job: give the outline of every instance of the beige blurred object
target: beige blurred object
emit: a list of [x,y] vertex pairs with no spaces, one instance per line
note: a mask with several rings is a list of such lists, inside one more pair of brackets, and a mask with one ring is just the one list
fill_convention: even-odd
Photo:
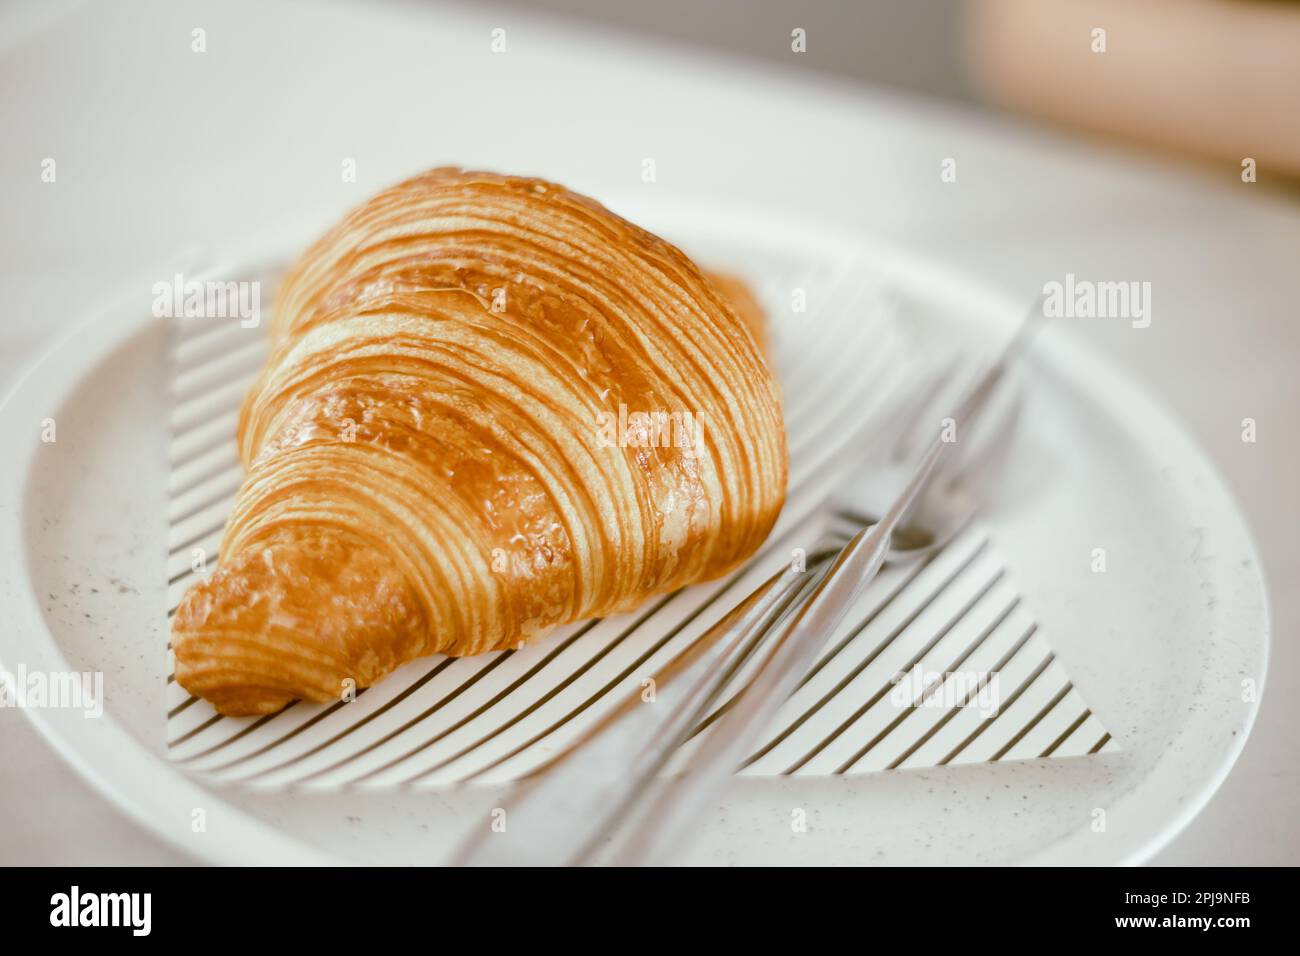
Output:
[[[1216,158],[1256,161],[1262,176],[1269,169],[1300,175],[1300,4],[1212,0],[1099,0],[1086,4],[1044,0],[975,0],[969,10],[968,53],[975,80],[990,99],[1010,107],[1096,131]],[[1104,30],[1105,52],[1095,52],[1097,29]]]

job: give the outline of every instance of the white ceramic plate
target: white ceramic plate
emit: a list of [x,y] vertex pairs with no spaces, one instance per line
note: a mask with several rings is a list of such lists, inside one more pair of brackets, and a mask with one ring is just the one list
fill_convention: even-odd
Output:
[[[857,777],[737,779],[681,858],[686,862],[831,863],[1137,862],[1151,855],[1195,815],[1230,770],[1253,721],[1267,660],[1267,612],[1259,568],[1236,509],[1216,475],[1184,435],[1135,388],[1055,328],[1042,334],[1024,376],[1030,397],[1008,482],[986,517],[997,547],[1074,682],[1124,749],[1087,757],[880,773]],[[166,328],[149,315],[150,286],[175,270],[165,263],[120,304],[92,317],[33,368],[8,399],[0,416],[0,438],[14,454],[0,481],[0,586],[13,625],[0,636],[0,664],[45,671],[103,671],[106,690],[105,716],[91,720],[72,710],[27,710],[38,727],[73,764],[128,812],[201,859],[223,862],[440,862],[467,827],[484,825],[498,794],[484,787],[432,792],[249,792],[186,776],[164,758],[164,686],[158,660],[166,608]],[[701,204],[677,207],[614,201],[613,208],[677,241],[702,260],[753,276],[864,254],[899,292],[900,308],[935,336],[993,343],[1007,334],[1024,309],[937,264],[807,225]],[[238,262],[267,262],[301,245],[307,233],[248,249]],[[42,421],[57,422],[57,442],[40,442]],[[1091,570],[1097,548],[1106,549],[1106,573]],[[790,826],[796,808],[807,816],[806,833]]]

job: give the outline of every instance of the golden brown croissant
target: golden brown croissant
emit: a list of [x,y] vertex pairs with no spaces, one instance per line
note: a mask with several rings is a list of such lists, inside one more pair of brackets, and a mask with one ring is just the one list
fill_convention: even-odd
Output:
[[553,625],[630,608],[652,595],[723,574],[752,553],[768,533],[784,501],[787,455],[777,389],[753,337],[730,303],[683,253],[588,199],[543,181],[439,168],[389,189],[358,209],[311,247],[283,282],[271,328],[273,353],[242,407],[238,440],[246,474],[223,539],[219,567],[186,594],[172,625],[177,681],[227,714],[269,713],[295,698],[323,701],[373,683],[412,658],[437,652],[465,656],[517,644]]

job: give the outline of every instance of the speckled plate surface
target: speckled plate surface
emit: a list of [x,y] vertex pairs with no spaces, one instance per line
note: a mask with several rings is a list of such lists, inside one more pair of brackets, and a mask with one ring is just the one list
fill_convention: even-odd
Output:
[[[1012,455],[1014,474],[984,517],[989,532],[1069,673],[1123,749],[1079,759],[1035,760],[826,778],[738,778],[680,858],[686,862],[807,863],[1137,862],[1149,856],[1191,819],[1226,775],[1244,742],[1258,705],[1267,658],[1267,613],[1263,586],[1248,536],[1222,483],[1192,444],[1140,391],[1055,329],[1047,330],[1024,374],[1031,401]],[[0,635],[0,664],[42,671],[99,671],[104,673],[104,715],[90,720],[76,710],[30,709],[26,712],[59,751],[125,810],[201,859],[223,862],[440,862],[467,827],[485,825],[500,796],[491,786],[431,792],[247,792],[188,776],[165,759],[165,685],[157,657],[165,625],[167,512],[166,326],[149,315],[150,287],[178,269],[166,262],[60,344],[19,383],[0,413],[0,437],[12,455],[0,478],[0,588],[12,625]],[[765,270],[864,253],[898,290],[903,311],[941,338],[991,342],[1007,333],[1023,309],[938,264],[814,227],[705,204],[640,206],[613,200],[612,207],[679,242],[699,258],[761,279]],[[256,244],[213,266],[226,273],[298,247],[305,232]],[[57,422],[57,442],[41,442],[42,422]],[[1097,548],[1106,552],[1106,572],[1092,570]],[[795,809],[807,816],[806,831],[790,826]]]

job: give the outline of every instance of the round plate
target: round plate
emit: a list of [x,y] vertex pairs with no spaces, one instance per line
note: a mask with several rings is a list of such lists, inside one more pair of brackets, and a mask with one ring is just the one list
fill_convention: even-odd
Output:
[[[737,778],[679,857],[685,863],[1140,863],[1166,843],[1201,809],[1233,765],[1254,720],[1266,666],[1268,621],[1261,573],[1238,511],[1214,470],[1180,429],[1136,387],[1058,328],[1047,328],[1022,371],[1028,400],[1005,480],[985,515],[1000,551],[1074,683],[1123,748],[1111,754],[817,779]],[[12,626],[0,633],[0,664],[9,669],[104,672],[104,714],[90,719],[77,710],[27,709],[27,713],[60,753],[120,807],[173,843],[202,859],[223,863],[442,862],[468,827],[486,825],[501,793],[482,787],[433,792],[264,792],[213,788],[165,760],[161,655],[166,601],[166,327],[149,312],[151,284],[182,270],[169,263],[137,282],[122,303],[88,319],[29,371],[0,409],[0,440],[13,457],[0,479],[0,587]],[[932,336],[993,344],[1009,335],[1025,308],[936,262],[818,227],[704,203],[676,205],[613,201],[612,208],[681,244],[699,259],[761,280],[766,270],[865,255],[897,291],[903,314],[923,319]],[[266,262],[302,246],[310,231],[247,249],[239,262]],[[56,442],[40,441],[46,419],[56,422]],[[807,829],[791,827],[795,809],[804,811]],[[777,327],[778,344],[798,338]],[[1107,570],[1094,571],[1101,548]]]

